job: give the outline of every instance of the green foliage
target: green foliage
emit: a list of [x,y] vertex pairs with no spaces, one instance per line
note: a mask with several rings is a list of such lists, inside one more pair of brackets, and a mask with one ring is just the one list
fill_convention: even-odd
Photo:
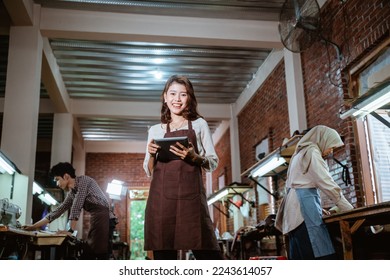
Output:
[[131,212],[130,221],[130,233],[131,259],[135,260],[139,259],[144,260],[146,256],[146,253],[143,248],[144,242],[144,217],[146,204],[146,200],[132,200],[130,206],[130,214]]

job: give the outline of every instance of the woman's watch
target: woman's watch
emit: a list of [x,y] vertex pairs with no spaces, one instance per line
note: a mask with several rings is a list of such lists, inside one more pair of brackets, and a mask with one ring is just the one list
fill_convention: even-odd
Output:
[[73,234],[74,232],[74,231],[71,227],[70,229],[69,227],[68,232]]

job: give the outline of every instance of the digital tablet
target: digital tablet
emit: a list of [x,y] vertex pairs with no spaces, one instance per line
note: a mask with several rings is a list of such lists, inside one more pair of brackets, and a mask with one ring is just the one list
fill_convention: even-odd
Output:
[[157,160],[162,161],[167,161],[179,159],[181,158],[177,156],[176,155],[169,151],[170,150],[170,146],[174,145],[178,142],[182,144],[183,146],[188,147],[189,144],[187,135],[182,137],[169,137],[165,138],[157,139],[154,140],[156,144],[157,144],[161,147],[160,148],[157,155]]

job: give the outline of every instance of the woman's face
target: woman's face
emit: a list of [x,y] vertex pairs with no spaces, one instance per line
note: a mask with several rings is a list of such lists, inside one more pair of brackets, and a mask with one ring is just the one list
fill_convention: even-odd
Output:
[[329,148],[323,151],[322,153],[322,157],[325,158],[326,158],[333,153],[333,147],[331,148]]
[[184,85],[175,82],[170,85],[167,91],[164,95],[164,100],[167,104],[167,105],[170,110],[171,114],[180,115],[181,115],[183,111],[186,107],[188,102],[188,96],[186,88]]

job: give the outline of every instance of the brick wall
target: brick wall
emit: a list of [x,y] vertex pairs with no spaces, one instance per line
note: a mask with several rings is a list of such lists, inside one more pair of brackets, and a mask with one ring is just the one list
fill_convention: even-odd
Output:
[[[230,132],[229,128],[221,138],[219,142],[215,144],[215,149],[217,154],[219,158],[219,163],[218,167],[212,174],[212,179],[213,191],[218,191],[218,180],[220,176],[225,176],[225,185],[232,183],[231,157]],[[221,235],[224,231],[221,230],[224,224],[224,221],[226,221],[226,225],[228,229],[233,227],[233,221],[231,218],[227,219],[225,217],[222,213],[215,209],[214,212],[214,224],[219,226],[220,233]],[[224,210],[222,205],[216,205],[223,210]]]
[[[86,157],[86,163],[85,174],[94,178],[98,183],[101,188],[105,191],[108,183],[115,179],[124,181],[127,186],[132,187],[149,187],[150,183],[150,179],[146,175],[143,169],[144,154],[111,153],[88,153]],[[115,200],[115,213],[119,221],[117,229],[120,233],[121,241],[128,242],[129,240],[129,232],[128,224],[129,226],[128,207],[128,201],[126,197],[122,197],[121,201]],[[84,215],[84,234],[86,234],[89,228],[88,215]]]
[[219,164],[217,169],[212,173],[213,179],[213,190],[218,190],[218,179],[221,175],[225,175],[225,180],[226,184],[230,184],[232,181],[231,158],[230,132],[228,129],[218,143],[215,144],[215,149],[217,154],[219,158]]
[[[348,166],[347,170],[353,184],[347,186],[343,180],[342,175],[343,168],[333,161],[329,161],[330,169],[336,181],[343,189],[345,195],[349,201],[357,206],[361,206],[363,202],[363,193],[358,180],[357,156],[356,142],[353,129],[353,124],[351,120],[341,120],[339,116],[343,109],[344,97],[349,97],[348,86],[348,70],[359,62],[376,46],[389,36],[390,1],[384,0],[375,0],[371,1],[357,0],[349,0],[344,4],[337,0],[328,1],[321,11],[322,33],[325,38],[338,45],[341,52],[341,56],[339,61],[335,46],[318,41],[311,46],[308,50],[301,54],[303,73],[308,127],[323,124],[334,128],[344,137],[345,149],[341,151],[336,152],[335,157]],[[241,173],[255,163],[255,146],[266,137],[270,138],[270,151],[280,146],[284,137],[290,137],[284,69],[284,64],[282,61],[238,116],[241,162]],[[226,159],[222,159],[220,163],[225,169],[231,171],[230,162]],[[221,141],[217,146],[219,151],[227,151],[220,145],[225,145],[225,141]],[[324,199],[325,206],[331,204],[328,200]]]
[[271,151],[282,145],[283,139],[290,137],[286,89],[284,69],[284,64],[282,61],[248,103],[238,116],[239,137],[239,141],[241,157],[241,173],[256,163],[255,148],[263,139],[269,137],[269,147]]

